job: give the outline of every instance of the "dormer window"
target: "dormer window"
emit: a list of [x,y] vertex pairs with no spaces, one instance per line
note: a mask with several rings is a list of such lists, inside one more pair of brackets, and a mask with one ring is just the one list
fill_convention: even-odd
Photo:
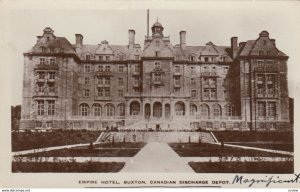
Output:
[[109,61],[110,60],[110,56],[106,56],[106,61]]
[[50,48],[50,52],[53,53],[54,53],[54,48],[52,48],[54,47]]
[[91,59],[90,55],[86,55],[86,60],[90,60]]
[[135,60],[139,60],[140,58],[140,56],[139,55],[135,55]]
[[99,61],[102,61],[103,60],[103,56],[99,56]]
[[49,37],[46,38],[48,43],[50,41],[50,37]]
[[124,55],[119,55],[119,60],[123,61],[124,59]]
[[222,57],[223,62],[226,62],[227,61],[227,57],[225,56]]
[[266,51],[267,55],[270,56],[271,55],[271,51]]
[[155,57],[159,57],[160,56],[160,52],[159,51],[155,51]]
[[41,65],[45,65],[46,63],[46,59],[44,58],[40,58],[40,63]]
[[41,48],[41,49],[44,54],[46,52],[46,48],[44,47]]
[[264,55],[264,51],[263,50],[259,50],[259,56],[260,56]]
[[209,57],[204,57],[204,61],[207,62],[209,62]]
[[195,57],[194,56],[190,56],[189,59],[189,60],[193,62],[194,60],[195,62]]
[[56,59],[54,58],[50,58],[50,65],[55,65],[56,61]]

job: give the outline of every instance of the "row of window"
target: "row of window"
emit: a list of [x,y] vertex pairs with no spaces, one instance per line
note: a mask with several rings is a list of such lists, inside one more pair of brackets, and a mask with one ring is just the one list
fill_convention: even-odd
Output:
[[55,115],[55,101],[51,100],[37,100],[37,115],[41,115],[40,116],[44,115],[48,115],[50,116]]
[[[110,97],[111,95],[111,93],[110,88],[102,87],[98,87],[97,90],[97,96],[100,97]],[[84,91],[83,96],[86,97],[90,97],[90,90],[88,89],[84,89]],[[118,97],[124,97],[124,90],[118,90]]]
[[117,107],[117,111],[115,111],[115,109],[114,105],[109,103],[104,106],[104,111],[102,111],[102,107],[100,104],[96,104],[98,103],[92,105],[92,109],[90,109],[89,105],[85,103],[83,103],[79,105],[79,114],[82,116],[91,116],[89,115],[96,116],[116,116],[114,115],[120,116],[124,116],[125,114],[125,104],[119,104]]
[[[113,71],[111,69],[111,65],[97,65],[97,69],[96,67],[95,71],[100,72],[109,72]],[[86,63],[83,67],[83,71],[86,72],[92,72],[92,70],[91,65],[87,64]],[[125,72],[125,66],[123,65],[118,65],[118,72],[121,73]],[[134,65],[134,72],[139,73],[140,71],[140,66],[138,65]]]
[[257,117],[267,117],[265,116],[272,117],[276,117],[276,102],[258,102],[257,105],[257,112],[256,110]]
[[51,79],[55,79],[56,73],[54,72],[47,72],[49,73],[45,72],[39,72],[37,73],[38,79],[47,79],[45,78]]
[[56,62],[56,58],[55,57],[45,58],[47,57],[43,57],[39,58],[39,64],[44,65],[49,65],[47,64],[52,65],[58,64]]
[[[85,59],[88,60],[96,60],[98,59],[100,61],[109,61],[114,58],[113,57],[112,55],[101,55],[97,56],[89,55],[85,55]],[[125,60],[126,59],[126,55],[121,54],[116,57],[116,58],[121,61]],[[136,55],[134,56],[135,60],[139,60],[140,59],[140,55]]]

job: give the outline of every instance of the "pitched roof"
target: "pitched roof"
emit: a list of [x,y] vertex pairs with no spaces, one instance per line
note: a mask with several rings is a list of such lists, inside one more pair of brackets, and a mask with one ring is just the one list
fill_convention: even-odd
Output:
[[66,53],[75,53],[75,50],[71,43],[64,37],[56,37],[46,42],[38,41],[34,46],[31,51],[36,51],[41,48],[43,47],[46,48],[58,48],[63,49],[63,52]]

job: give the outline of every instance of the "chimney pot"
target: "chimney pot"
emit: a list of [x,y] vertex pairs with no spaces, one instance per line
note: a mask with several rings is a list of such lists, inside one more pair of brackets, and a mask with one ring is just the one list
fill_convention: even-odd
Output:
[[133,48],[133,47],[135,43],[135,30],[130,29],[129,31],[128,29],[129,39],[129,48]]
[[180,45],[182,49],[185,49],[186,47],[186,31],[180,31],[179,35],[180,33]]

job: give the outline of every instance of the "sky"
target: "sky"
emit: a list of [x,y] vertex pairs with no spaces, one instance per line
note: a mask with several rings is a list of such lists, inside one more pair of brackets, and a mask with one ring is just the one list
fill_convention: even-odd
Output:
[[9,37],[5,42],[7,46],[6,51],[10,53],[9,64],[10,68],[11,90],[11,105],[17,105],[22,103],[23,53],[30,49],[36,43],[36,36],[42,35],[44,27],[51,27],[54,31],[55,36],[66,37],[73,45],[75,41],[75,34],[79,33],[84,35],[83,44],[99,44],[103,40],[107,40],[109,44],[124,45],[128,45],[128,29],[134,29],[136,33],[135,42],[143,45],[144,39],[147,32],[147,13],[146,9],[150,7],[150,27],[157,19],[164,26],[164,35],[169,36],[173,45],[179,44],[179,32],[183,30],[187,31],[186,39],[188,45],[204,45],[211,40],[215,45],[230,46],[230,37],[237,36],[239,42],[256,39],[261,31],[267,30],[272,38],[276,39],[277,48],[282,51],[290,57],[288,61],[288,71],[289,93],[291,97],[295,96],[295,88],[300,82],[297,73],[297,65],[300,60],[299,49],[300,51],[300,33],[298,21],[300,20],[299,8],[299,4],[275,4],[271,6],[259,6],[262,4],[232,4],[233,6],[215,4],[217,5],[199,6],[202,4],[192,3],[189,7],[183,6],[169,6],[163,5],[158,7],[152,5],[147,7],[144,5],[125,7],[120,6],[116,9],[115,7],[104,7],[94,6],[72,8],[72,6],[67,9],[57,6],[47,8],[39,6],[34,9],[31,7],[11,9],[6,15],[7,27]]

